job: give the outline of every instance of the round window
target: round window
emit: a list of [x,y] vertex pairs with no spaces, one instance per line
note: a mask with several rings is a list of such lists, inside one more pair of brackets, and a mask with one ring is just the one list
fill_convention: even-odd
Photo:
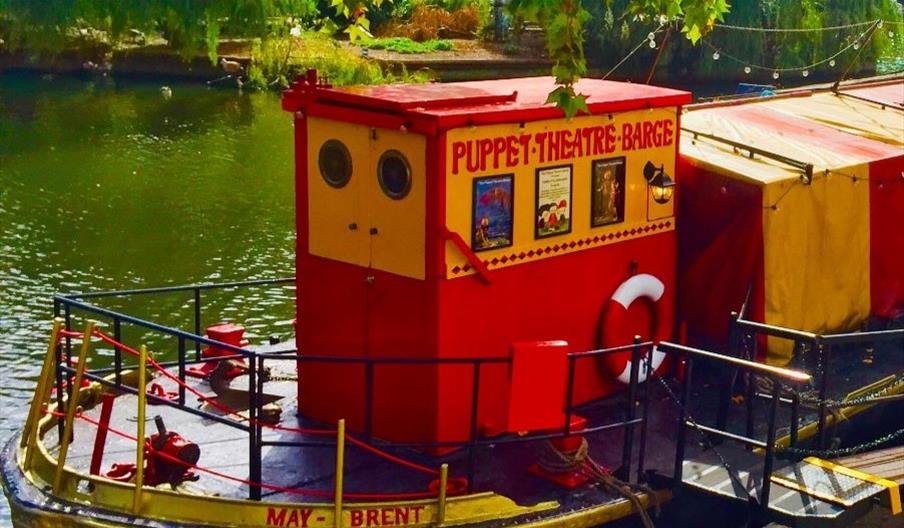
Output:
[[393,199],[402,199],[408,194],[411,188],[411,172],[409,164],[405,156],[400,152],[395,150],[391,150],[384,153],[380,158],[377,169],[379,182],[382,189],[386,195]]
[[327,184],[335,188],[340,188],[346,185],[350,179],[352,174],[352,161],[350,153],[348,149],[341,141],[334,139],[330,139],[323,144],[320,149],[318,162],[321,175]]

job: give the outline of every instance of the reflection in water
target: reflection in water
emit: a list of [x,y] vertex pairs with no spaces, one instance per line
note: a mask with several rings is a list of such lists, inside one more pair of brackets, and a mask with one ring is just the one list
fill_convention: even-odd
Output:
[[[273,94],[241,95],[189,85],[173,85],[171,99],[163,99],[156,84],[5,75],[0,78],[0,441],[5,441],[21,424],[47,342],[54,292],[132,288],[205,281],[220,281],[287,276],[293,274],[294,251],[292,125]],[[271,334],[290,336],[295,291],[289,286],[205,294],[204,325],[227,319],[245,324],[252,342]],[[191,295],[176,295],[108,301],[102,305],[191,330]],[[145,342],[165,357],[173,357],[176,344],[126,326],[124,340],[133,345]],[[0,499],[0,526],[9,524],[6,502]],[[93,364],[97,368],[112,352],[104,349]]]

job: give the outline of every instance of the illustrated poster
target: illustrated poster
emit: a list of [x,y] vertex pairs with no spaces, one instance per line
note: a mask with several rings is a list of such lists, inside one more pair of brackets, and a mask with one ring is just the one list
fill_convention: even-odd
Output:
[[597,227],[624,221],[625,185],[625,158],[613,158],[594,161],[592,165],[591,192],[591,227]]
[[538,169],[536,185],[536,221],[535,238],[541,238],[563,234],[571,232],[572,208],[572,165]]
[[511,246],[513,242],[513,175],[505,175],[480,178],[473,179],[473,190],[472,248],[475,252]]

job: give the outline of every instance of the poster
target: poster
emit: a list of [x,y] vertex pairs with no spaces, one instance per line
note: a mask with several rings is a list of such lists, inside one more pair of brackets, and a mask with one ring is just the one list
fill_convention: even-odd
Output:
[[536,219],[535,238],[543,238],[571,232],[572,208],[572,165],[537,169],[536,176]]
[[613,158],[592,161],[591,194],[591,227],[597,227],[624,221],[625,187],[625,157]]
[[504,175],[478,178],[473,179],[472,241],[471,246],[474,251],[481,251],[511,246],[513,242],[513,175]]

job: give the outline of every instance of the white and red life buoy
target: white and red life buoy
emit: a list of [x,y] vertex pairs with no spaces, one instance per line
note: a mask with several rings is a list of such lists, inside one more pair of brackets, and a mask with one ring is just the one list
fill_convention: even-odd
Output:
[[[653,309],[651,339],[657,342],[669,339],[671,334],[670,321],[663,314],[663,304],[659,302],[665,291],[665,286],[661,280],[651,274],[637,274],[624,281],[615,291],[605,307],[601,323],[601,346],[606,349],[632,343],[633,335],[627,335],[626,328],[630,328],[627,318],[629,309],[634,302],[642,298],[648,299]],[[630,351],[602,355],[602,362],[608,374],[623,384],[629,384],[632,364]],[[653,346],[651,371],[655,372],[662,364],[666,356]],[[641,360],[638,378],[639,383],[646,380],[646,362],[648,358],[644,355]]]

